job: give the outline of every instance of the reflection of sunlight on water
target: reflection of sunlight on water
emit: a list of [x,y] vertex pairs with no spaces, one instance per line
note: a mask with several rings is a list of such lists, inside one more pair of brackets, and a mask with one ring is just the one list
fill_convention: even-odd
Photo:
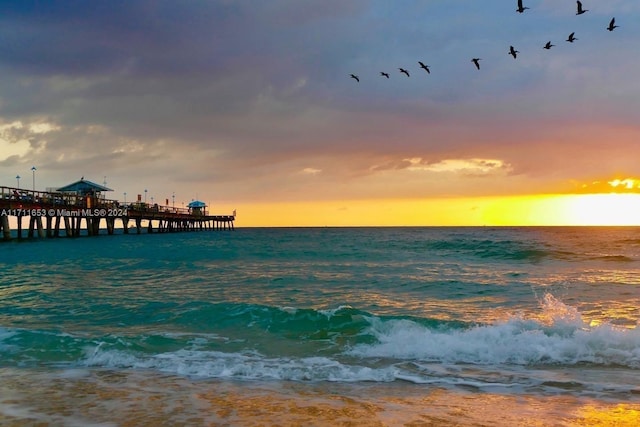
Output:
[[617,405],[608,407],[589,405],[588,404],[576,411],[576,419],[569,424],[572,426],[602,426],[631,427],[637,427],[640,423],[640,407],[636,405],[617,404]]
[[592,304],[588,307],[581,307],[580,309],[584,318],[589,319],[589,327],[596,327],[605,324],[609,324],[620,327],[631,329],[640,327],[640,299],[636,299],[635,301],[631,300],[626,304],[620,304],[613,301],[603,301],[597,304]]
[[601,287],[604,284],[629,285],[636,285],[640,284],[640,271],[636,269],[624,270],[615,269],[611,270],[597,269],[599,270],[585,270],[577,279],[583,282],[597,285]]

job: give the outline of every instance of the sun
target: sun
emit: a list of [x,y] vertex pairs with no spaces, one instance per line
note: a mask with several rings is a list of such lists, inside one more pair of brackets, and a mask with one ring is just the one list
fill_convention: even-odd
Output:
[[588,225],[619,226],[640,225],[640,194],[630,193],[618,194],[620,193],[609,193],[605,194],[593,194],[566,196],[563,216],[573,225]]
[[482,225],[512,226],[640,226],[640,193],[599,193],[594,194],[544,194],[524,196],[501,197],[489,199],[479,205],[481,212]]

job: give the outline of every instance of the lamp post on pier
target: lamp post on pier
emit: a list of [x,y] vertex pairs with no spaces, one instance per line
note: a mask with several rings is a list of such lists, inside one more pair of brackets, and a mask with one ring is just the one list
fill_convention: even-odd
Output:
[[35,166],[32,166],[31,171],[32,169],[33,179],[33,191],[35,191],[35,171],[37,170]]
[[20,188],[20,177],[21,179],[20,175],[18,175],[16,176],[17,182],[17,188]]
[[126,192],[122,193],[124,194],[124,204],[126,207],[126,197],[127,193]]
[[172,207],[175,208],[175,192],[173,192],[172,197]]
[[145,205],[147,201],[147,191],[149,190],[145,189],[144,190],[144,195],[145,193],[144,201]]

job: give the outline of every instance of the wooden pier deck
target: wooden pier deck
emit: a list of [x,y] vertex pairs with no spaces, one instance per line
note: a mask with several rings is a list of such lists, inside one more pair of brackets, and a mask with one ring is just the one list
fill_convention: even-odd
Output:
[[[119,221],[124,234],[135,233],[173,232],[215,230],[234,230],[235,215],[211,215],[205,210],[181,208],[136,202],[124,205],[115,200],[111,200],[98,196],[79,196],[67,193],[34,191],[11,187],[0,186],[0,228],[3,240],[12,240],[10,217],[14,217],[17,224],[16,235],[17,239],[38,237],[43,238],[91,236],[103,234],[113,235]],[[28,222],[26,228],[24,223],[25,218]],[[26,229],[26,236],[22,235]]]

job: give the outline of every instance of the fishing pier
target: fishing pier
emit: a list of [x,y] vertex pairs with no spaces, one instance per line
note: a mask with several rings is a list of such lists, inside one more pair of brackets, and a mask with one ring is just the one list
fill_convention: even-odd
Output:
[[53,191],[34,191],[11,187],[0,186],[0,230],[4,241],[12,239],[11,222],[16,226],[16,239],[37,238],[78,237],[82,235],[95,236],[105,233],[109,235],[113,235],[117,225],[121,225],[123,234],[136,233],[158,233],[211,230],[234,230],[235,211],[233,215],[210,215],[204,202],[192,201],[187,208],[149,204],[140,200],[128,204],[105,198],[101,193],[112,190],[87,180],[81,180]]

